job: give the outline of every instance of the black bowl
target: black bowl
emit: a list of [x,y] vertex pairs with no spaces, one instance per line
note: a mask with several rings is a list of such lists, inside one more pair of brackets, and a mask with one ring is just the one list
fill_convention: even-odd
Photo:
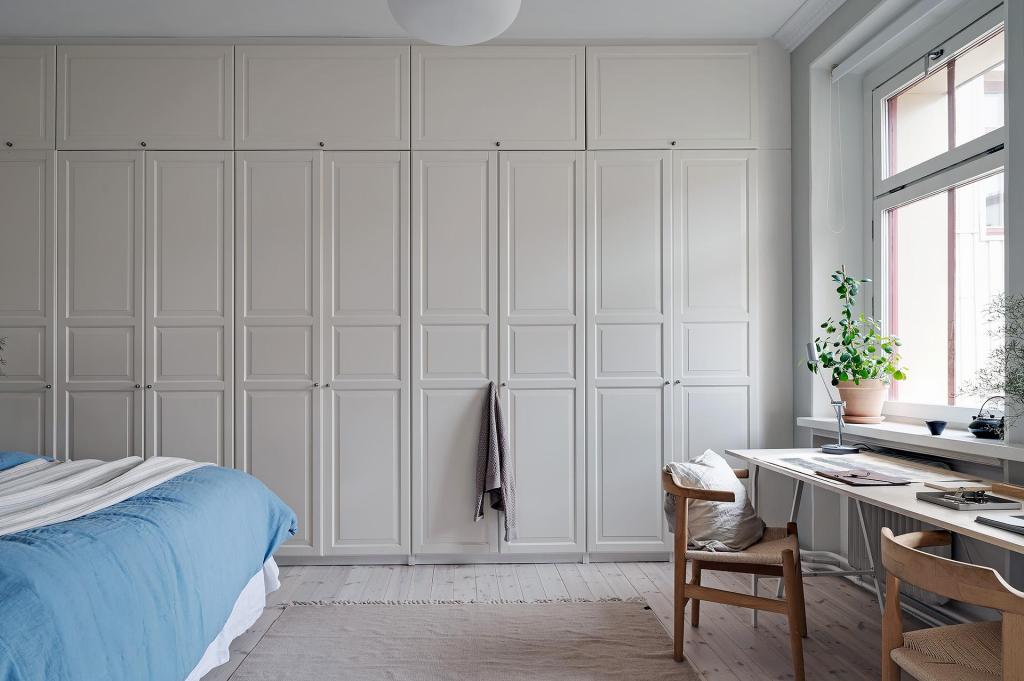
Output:
[[925,421],[925,423],[932,435],[937,436],[941,435],[948,424],[946,421],[940,420]]

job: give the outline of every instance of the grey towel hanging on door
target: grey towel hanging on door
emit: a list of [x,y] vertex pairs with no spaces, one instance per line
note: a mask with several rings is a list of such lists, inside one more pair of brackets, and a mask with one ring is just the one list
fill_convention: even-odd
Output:
[[490,382],[487,393],[479,437],[476,487],[477,495],[476,521],[482,520],[485,512],[485,494],[490,493],[492,508],[504,512],[505,534],[506,542],[518,538],[518,529],[516,519],[516,499],[513,463],[510,456],[498,394],[498,390],[495,384]]

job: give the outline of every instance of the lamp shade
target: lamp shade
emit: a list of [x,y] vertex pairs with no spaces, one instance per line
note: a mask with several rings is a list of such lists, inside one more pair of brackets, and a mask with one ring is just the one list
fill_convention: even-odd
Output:
[[503,33],[514,21],[520,9],[521,0],[388,0],[389,8],[397,23],[413,37],[435,44],[454,46],[475,44],[487,41]]

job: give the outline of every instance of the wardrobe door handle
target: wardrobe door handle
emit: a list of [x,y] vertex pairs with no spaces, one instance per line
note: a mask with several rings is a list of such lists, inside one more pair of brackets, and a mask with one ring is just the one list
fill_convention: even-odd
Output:
[[330,383],[326,383],[322,386],[325,388],[330,388]]
[[51,390],[52,388],[52,384],[46,384],[45,386],[45,390]]
[[318,382],[314,382],[312,387],[317,388],[321,387],[320,386],[320,383]]
[[9,141],[6,141],[5,144],[8,148],[12,148],[14,146],[13,142]]
[[675,380],[673,384],[675,385],[679,385],[681,384],[681,380],[677,379],[678,380]]
[[139,145],[144,148],[147,147],[147,142],[143,140],[139,142]]
[[148,384],[144,387],[148,390],[153,388],[152,384]]
[[135,385],[134,383],[134,388],[137,389],[141,389],[141,384],[136,383]]
[[664,381],[663,385],[667,387],[668,386],[672,383],[671,382],[667,380],[665,381]]

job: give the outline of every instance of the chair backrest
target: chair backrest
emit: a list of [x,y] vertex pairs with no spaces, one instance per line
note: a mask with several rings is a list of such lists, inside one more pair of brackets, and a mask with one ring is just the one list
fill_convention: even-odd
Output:
[[712,490],[697,488],[680,486],[675,484],[671,474],[667,471],[662,471],[663,488],[667,493],[683,499],[693,499],[709,501],[726,502],[731,502],[735,501],[735,496],[733,492],[721,490]]
[[926,553],[920,549],[935,546],[945,546],[951,544],[951,535],[944,531],[915,532],[894,536],[890,528],[882,528],[881,549],[882,563],[887,571],[899,579],[931,592],[956,600],[1015,614],[1024,614],[1024,593],[1012,587],[993,569],[952,560]]

